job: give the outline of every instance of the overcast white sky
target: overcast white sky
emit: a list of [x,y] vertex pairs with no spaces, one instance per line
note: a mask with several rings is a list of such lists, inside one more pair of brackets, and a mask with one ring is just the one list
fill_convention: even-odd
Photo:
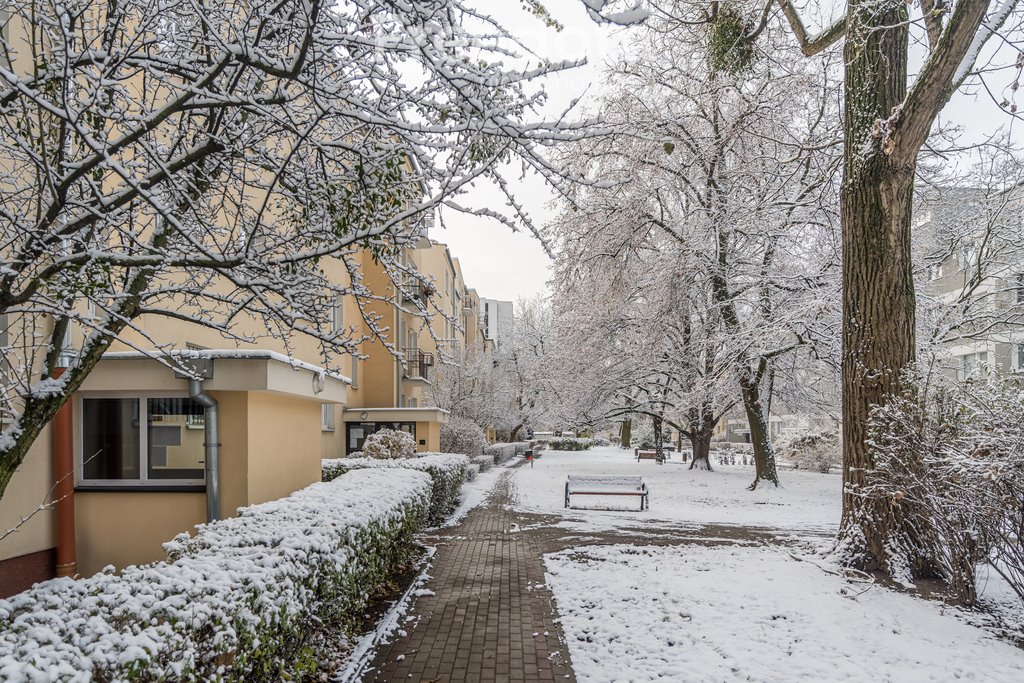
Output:
[[[519,0],[470,0],[492,16],[538,55],[553,61],[587,59],[588,65],[549,77],[545,87],[549,95],[546,116],[557,116],[577,97],[585,103],[600,95],[603,86],[602,69],[605,62],[626,49],[631,33],[639,30],[598,25],[589,19],[580,0],[545,0],[545,5],[565,29],[560,32],[548,28],[521,8]],[[453,256],[459,258],[468,285],[484,297],[507,300],[544,293],[550,273],[550,261],[539,242],[525,231],[514,232],[493,222],[448,211],[443,214],[448,227],[433,229],[431,238],[449,244]],[[985,93],[958,94],[945,111],[942,118],[963,124],[967,129],[967,137],[975,140],[1003,125],[1009,126],[1012,120],[1000,111]],[[554,214],[549,205],[553,195],[541,180],[527,177],[517,187],[517,199],[528,208],[538,223],[542,224]],[[496,191],[480,188],[461,202],[473,206],[491,206],[505,200]],[[1024,140],[1019,123],[1013,133],[1018,141]]]

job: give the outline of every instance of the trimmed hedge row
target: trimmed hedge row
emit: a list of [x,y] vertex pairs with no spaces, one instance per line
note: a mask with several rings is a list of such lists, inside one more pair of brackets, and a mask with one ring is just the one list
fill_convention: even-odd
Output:
[[192,539],[184,533],[165,545],[170,561],[126,568],[118,575],[109,569],[85,580],[54,579],[0,603],[0,679],[7,681],[65,680],[70,681],[268,681],[314,673],[325,634],[349,629],[363,612],[371,592],[378,590],[413,558],[413,536],[423,522],[430,503],[431,479],[422,472],[404,470],[395,472],[363,471],[333,482],[314,484],[283,499],[245,508],[238,517],[200,526]]
[[560,437],[548,440],[547,445],[550,450],[567,451],[575,451],[590,450],[592,443],[591,439],[587,438]]
[[486,446],[483,453],[493,457],[493,463],[497,465],[512,459],[516,456],[517,452],[516,444],[508,443],[497,443]]
[[471,462],[479,467],[481,472],[485,472],[494,466],[494,457],[491,455],[482,455],[471,458]]
[[426,472],[432,479],[431,501],[427,521],[429,526],[439,526],[445,521],[458,504],[462,485],[471,459],[464,455],[441,453],[428,453],[414,458],[385,460],[361,458],[326,459],[322,461],[322,476],[325,481],[330,481],[349,471],[363,469],[411,469]]

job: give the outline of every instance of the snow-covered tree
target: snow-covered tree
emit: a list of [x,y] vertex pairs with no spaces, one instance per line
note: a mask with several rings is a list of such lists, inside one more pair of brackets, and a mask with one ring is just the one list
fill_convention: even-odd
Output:
[[[324,365],[332,369],[361,339],[333,326],[330,313],[341,295],[371,300],[357,267],[360,250],[368,250],[401,283],[405,270],[398,253],[420,233],[423,217],[444,202],[467,211],[475,208],[453,200],[472,182],[488,182],[508,191],[499,169],[518,165],[559,181],[539,151],[547,143],[576,137],[580,130],[562,122],[546,125],[533,114],[545,97],[534,80],[563,64],[516,70],[515,40],[486,16],[458,1],[397,3],[384,0],[288,3],[220,0],[124,0],[17,0],[4,6],[0,66],[0,309],[7,335],[1,402],[5,429],[0,444],[0,494],[41,429],[75,390],[116,339],[174,364],[141,322],[143,316],[161,316],[203,325],[241,342],[303,333],[320,343]],[[371,335],[382,331],[373,315],[363,315]],[[510,221],[487,207],[481,214]]]
[[621,132],[607,140],[582,142],[572,149],[578,163],[606,187],[584,189],[556,224],[566,262],[561,289],[575,289],[584,296],[608,297],[594,281],[574,284],[581,271],[597,269],[591,280],[610,280],[618,292],[619,319],[609,318],[609,326],[633,338],[616,342],[635,366],[628,372],[642,387],[623,404],[623,410],[650,402],[657,425],[669,407],[679,412],[698,459],[707,464],[707,448],[719,411],[732,403],[715,397],[724,372],[742,405],[752,432],[756,467],[755,487],[760,481],[778,482],[768,427],[775,362],[796,348],[821,341],[815,321],[835,302],[837,265],[832,230],[835,221],[833,183],[839,157],[829,69],[787,67],[786,53],[799,64],[794,46],[779,40],[772,52],[777,58],[753,63],[740,77],[714,69],[686,32],[695,30],[669,17],[651,21],[651,32],[640,56],[616,66],[617,92],[604,107]]

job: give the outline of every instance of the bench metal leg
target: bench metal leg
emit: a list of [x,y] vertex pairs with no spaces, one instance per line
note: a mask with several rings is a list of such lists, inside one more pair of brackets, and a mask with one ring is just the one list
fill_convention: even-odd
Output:
[[565,485],[565,496],[564,507],[567,508],[569,507],[570,499],[569,486],[568,481]]

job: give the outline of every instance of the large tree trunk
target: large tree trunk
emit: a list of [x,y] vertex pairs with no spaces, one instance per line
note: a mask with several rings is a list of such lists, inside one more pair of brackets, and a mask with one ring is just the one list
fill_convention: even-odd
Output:
[[655,454],[656,462],[661,463],[664,461],[663,430],[663,425],[662,418],[657,416],[652,417],[655,445]]
[[898,163],[884,151],[885,139],[878,122],[888,120],[906,96],[908,32],[906,3],[850,3],[846,44],[845,121],[845,164],[841,198],[843,229],[843,325],[842,334],[843,424],[843,509],[839,543],[846,562],[864,569],[881,569],[905,575],[908,540],[913,534],[895,507],[885,505],[883,509],[861,494],[867,472],[875,466],[865,433],[870,411],[900,389],[901,373],[915,357],[915,299],[910,247],[914,164]]
[[709,408],[703,407],[699,412],[696,408],[691,410],[689,423],[690,431],[690,439],[692,450],[692,455],[689,469],[694,469],[712,471],[710,460],[710,445],[716,422],[713,411]]
[[779,482],[775,460],[770,438],[768,419],[768,411],[764,402],[768,400],[768,396],[762,396],[761,380],[764,372],[744,374],[740,380],[744,408],[750,432],[755,464],[755,477],[750,487],[752,491],[762,482],[770,482],[777,486]]
[[711,431],[709,430],[700,433],[691,432],[691,446],[693,451],[689,469],[694,469],[711,471],[712,467],[710,461],[710,446],[712,435]]
[[631,418],[627,418],[622,421],[620,431],[620,447],[628,449],[631,447]]

